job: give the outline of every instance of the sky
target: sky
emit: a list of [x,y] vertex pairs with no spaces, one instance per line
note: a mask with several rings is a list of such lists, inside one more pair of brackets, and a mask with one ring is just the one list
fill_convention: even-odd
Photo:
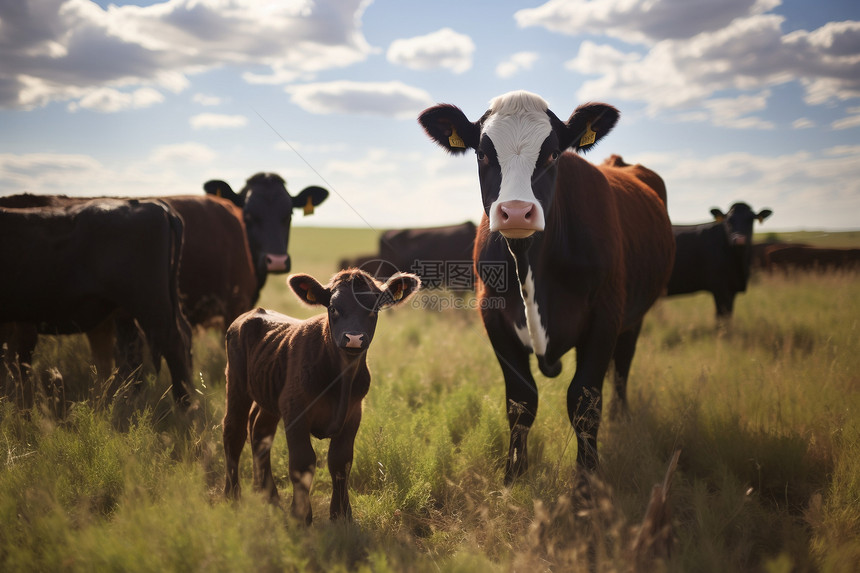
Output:
[[280,173],[294,195],[307,185],[325,186],[332,193],[310,218],[297,213],[293,225],[388,228],[442,225],[480,219],[482,211],[475,155],[450,156],[429,140],[415,120],[422,110],[438,103],[457,104],[473,122],[482,115],[492,97],[521,88],[541,95],[563,120],[581,103],[600,100],[621,110],[621,121],[586,157],[597,164],[613,153],[657,171],[667,184],[670,217],[677,224],[708,222],[712,206],[726,211],[737,200],[774,213],[758,231],[860,229],[860,3],[855,0],[535,0],[422,0],[172,0],[166,1],[0,0],[0,195],[28,192],[82,196],[149,196],[201,193],[204,181],[222,178],[238,191],[254,172]]

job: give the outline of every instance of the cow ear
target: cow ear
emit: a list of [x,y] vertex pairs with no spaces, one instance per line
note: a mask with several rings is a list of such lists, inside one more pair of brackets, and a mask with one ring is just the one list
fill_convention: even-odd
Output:
[[301,208],[304,210],[304,215],[311,215],[314,211],[314,207],[319,205],[329,196],[329,192],[324,188],[316,186],[308,186],[302,190],[299,194],[292,198],[294,209]]
[[716,222],[721,222],[725,219],[726,215],[718,208],[713,208],[709,211],[713,216]]
[[450,153],[455,154],[463,154],[468,148],[477,149],[480,138],[480,124],[470,122],[463,112],[455,106],[448,104],[441,104],[424,110],[418,117],[418,121],[430,138]]
[[331,292],[310,275],[302,274],[297,274],[289,277],[287,282],[291,289],[293,290],[300,300],[309,305],[317,305],[328,306],[331,298]]
[[759,223],[763,223],[765,219],[766,219],[772,215],[772,211],[769,209],[762,209],[756,216],[757,220],[758,218]]
[[583,152],[592,148],[595,144],[612,130],[619,118],[620,112],[612,106],[601,103],[589,103],[578,106],[565,124],[566,129],[560,130],[559,137],[560,147],[562,151],[572,146],[577,152]]
[[221,180],[211,180],[204,183],[203,187],[206,194],[212,195],[230,200],[232,202],[237,206],[241,208],[244,204],[242,197],[233,191],[229,184]]
[[398,273],[389,279],[383,286],[382,293],[378,305],[378,310],[383,310],[400,304],[404,302],[420,289],[421,281],[418,276],[410,273]]

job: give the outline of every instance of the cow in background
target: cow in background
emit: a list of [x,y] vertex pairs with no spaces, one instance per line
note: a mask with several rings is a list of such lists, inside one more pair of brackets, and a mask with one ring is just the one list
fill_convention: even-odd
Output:
[[[103,373],[110,370],[111,356],[110,337],[92,335],[104,332],[104,325],[116,316],[136,321],[148,342],[154,366],[158,371],[163,355],[170,370],[174,400],[185,407],[190,403],[187,386],[191,383],[190,325],[181,311],[178,286],[178,277],[182,244],[182,220],[169,206],[159,201],[105,199],[71,201],[64,205],[24,208],[0,207],[0,266],[5,274],[0,286],[0,323],[19,323],[14,345],[19,355],[6,358],[29,364],[37,338],[32,333],[57,334],[88,333],[96,362]],[[32,406],[32,396],[25,391],[22,401],[24,407]]]
[[672,225],[676,246],[675,262],[667,290],[667,296],[706,291],[712,293],[715,302],[717,319],[721,321],[731,319],[736,293],[746,291],[750,274],[752,251],[753,224],[757,220],[760,224],[773,213],[769,208],[755,213],[747,203],[739,202],[732,205],[726,215],[718,208],[711,209],[715,222],[695,225]]
[[[504,481],[509,484],[528,467],[527,437],[537,412],[538,390],[530,368],[529,354],[535,353],[542,374],[551,378],[561,374],[561,357],[575,347],[577,367],[567,393],[567,412],[577,438],[577,466],[590,472],[598,466],[597,441],[602,405],[603,378],[614,361],[616,401],[626,405],[626,382],[644,315],[665,288],[672,267],[674,244],[666,206],[658,193],[628,168],[609,165],[595,166],[567,148],[584,152],[613,129],[620,113],[602,102],[580,105],[566,122],[559,119],[540,96],[526,92],[512,92],[493,99],[487,112],[473,122],[456,106],[444,104],[428,108],[418,118],[428,136],[451,154],[475,150],[484,213],[477,235],[474,254],[482,319],[503,373],[506,389],[510,442]],[[505,304],[483,304],[497,299]]]
[[293,210],[301,208],[306,215],[313,213],[314,208],[323,202],[328,196],[328,191],[320,187],[312,186],[307,187],[294,197],[288,193],[284,179],[273,173],[257,173],[248,179],[238,194],[233,191],[229,184],[221,180],[209,180],[203,186],[206,193],[228,199],[242,210],[259,289],[264,286],[268,273],[285,273],[290,271],[291,263],[288,253],[289,239]]
[[460,289],[466,290],[474,288],[474,276],[471,261],[477,226],[473,222],[468,221],[460,224],[434,227],[397,229],[387,231],[382,234],[379,241],[379,258],[389,263],[399,270],[417,274],[422,280],[422,284],[429,288],[446,286],[455,290]]
[[841,271],[850,271],[860,269],[860,248],[836,248],[818,247],[801,244],[784,243],[779,245],[772,245],[764,252],[764,266],[769,271],[779,271],[789,274],[793,271],[816,272]]

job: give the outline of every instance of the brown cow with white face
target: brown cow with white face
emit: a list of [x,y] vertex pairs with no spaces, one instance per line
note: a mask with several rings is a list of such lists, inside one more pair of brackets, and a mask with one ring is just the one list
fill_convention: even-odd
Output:
[[411,274],[397,274],[383,284],[359,269],[348,269],[337,273],[325,287],[304,273],[292,276],[287,283],[305,304],[323,306],[327,312],[304,321],[275,312],[259,309],[241,315],[227,330],[227,399],[223,427],[226,468],[225,495],[235,497],[239,495],[239,458],[249,431],[252,445],[255,489],[267,491],[270,501],[279,499],[270,466],[270,449],[280,418],[284,423],[289,453],[289,471],[294,490],[290,513],[301,522],[310,524],[313,519],[309,496],[317,459],[310,438],[331,438],[328,461],[333,487],[330,509],[331,518],[351,518],[347,481],[353,458],[353,445],[362,415],[362,401],[369,389],[370,375],[366,362],[366,353],[374,334],[379,311],[403,303],[420,287],[420,278]]
[[512,92],[493,99],[487,112],[473,123],[458,107],[443,103],[421,112],[419,122],[432,139],[453,155],[475,150],[485,215],[478,230],[474,253],[482,318],[502,370],[507,394],[510,443],[504,482],[509,483],[527,468],[527,435],[537,412],[538,394],[528,357],[535,352],[541,373],[552,378],[561,372],[560,357],[575,347],[577,369],[568,389],[567,410],[577,438],[577,464],[591,471],[598,465],[597,444],[603,379],[612,361],[615,367],[616,402],[625,407],[627,377],[644,315],[664,289],[672,267],[674,242],[664,200],[647,182],[659,179],[653,172],[613,163],[595,166],[569,150],[582,151],[592,146],[613,128],[619,115],[615,108],[598,102],[579,106],[566,122],[559,119],[540,96],[526,92]]

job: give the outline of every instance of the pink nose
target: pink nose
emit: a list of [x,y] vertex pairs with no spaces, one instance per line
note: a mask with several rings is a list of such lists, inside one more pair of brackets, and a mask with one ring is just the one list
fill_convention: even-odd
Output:
[[543,228],[540,221],[538,221],[537,209],[534,203],[520,200],[512,200],[503,202],[498,205],[498,231],[508,238],[524,238]]
[[346,348],[361,348],[363,343],[363,334],[354,335],[349,333],[345,334],[347,341]]
[[278,255],[266,254],[266,262],[267,270],[271,272],[285,272],[289,269],[287,267],[288,255]]
[[730,238],[733,245],[740,246],[746,245],[747,241],[745,236],[741,234],[732,234]]

